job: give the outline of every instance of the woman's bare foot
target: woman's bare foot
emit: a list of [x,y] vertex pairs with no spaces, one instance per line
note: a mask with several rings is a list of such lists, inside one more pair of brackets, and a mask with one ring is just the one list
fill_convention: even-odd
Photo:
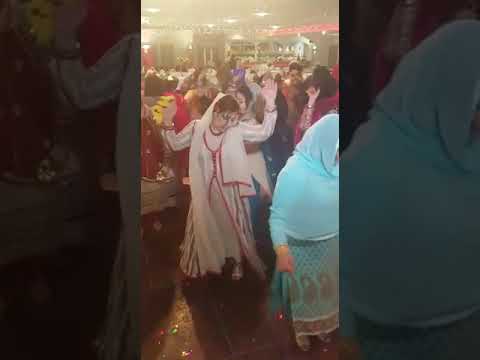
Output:
[[236,281],[242,279],[243,275],[243,268],[241,263],[238,263],[234,266],[232,274],[232,279]]

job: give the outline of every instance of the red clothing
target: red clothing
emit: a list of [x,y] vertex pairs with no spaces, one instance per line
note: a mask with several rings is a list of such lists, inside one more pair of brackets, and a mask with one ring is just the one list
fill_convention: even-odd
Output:
[[[83,23],[80,28],[79,37],[81,48],[82,59],[86,67],[91,67],[111,48],[121,39],[121,34],[116,28],[109,7],[109,0],[88,0],[88,11]],[[115,149],[116,125],[117,110],[118,106],[117,102],[113,102],[104,104],[95,109],[88,112],[85,116],[91,119],[95,143],[98,155],[103,160],[108,161],[108,157],[113,157]]]
[[108,50],[120,40],[121,35],[114,25],[113,18],[110,12],[109,5],[109,0],[88,0],[87,16],[80,28],[79,39],[81,45],[82,57],[85,65],[89,67],[95,64],[105,53]]
[[51,142],[53,137],[54,119],[52,92],[50,78],[47,67],[43,67],[28,53],[22,40],[13,32],[0,33],[0,51],[2,55],[0,61],[0,173],[10,172],[16,176],[29,178],[36,177],[39,163],[47,156],[49,148],[45,145],[45,141]]
[[[314,111],[312,115],[312,120],[311,125],[315,124],[319,120],[330,112],[338,108],[338,100],[337,96],[333,96],[333,97],[322,99],[317,100]],[[301,120],[297,122],[295,129],[295,145],[299,143],[303,136],[304,132],[301,128]]]
[[[171,96],[175,97],[177,107],[177,111],[173,121],[174,123],[176,133],[178,133],[190,123],[191,119],[187,103],[183,95],[176,93],[166,93],[165,96]],[[186,176],[186,169],[188,169],[189,161],[189,149],[186,149],[176,153],[177,159],[177,175],[181,177]]]
[[163,145],[160,138],[157,137],[153,127],[152,122],[148,120],[147,116],[149,116],[149,110],[145,108],[142,109],[141,124],[141,175],[143,179],[155,180],[160,169],[159,165],[163,159]]
[[[440,1],[432,0],[418,0],[418,5],[416,18],[414,24],[413,32],[410,49],[413,49],[440,27],[450,18],[466,4],[461,1],[455,0]],[[374,67],[375,71],[374,87],[374,96],[378,95],[388,83],[396,68],[401,58],[394,61],[389,60],[384,51],[385,45],[388,35],[384,35],[380,42],[380,47],[376,54]]]

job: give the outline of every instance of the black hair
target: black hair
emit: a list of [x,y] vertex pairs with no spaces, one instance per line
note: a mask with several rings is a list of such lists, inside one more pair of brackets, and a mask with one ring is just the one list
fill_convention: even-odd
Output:
[[198,98],[198,108],[199,112],[203,117],[203,115],[207,110],[213,101],[212,99],[211,99],[207,96],[202,96]]
[[227,95],[222,98],[216,103],[214,108],[214,112],[220,113],[227,112],[238,113],[240,109],[238,103],[234,97],[230,95]]
[[253,100],[253,96],[251,91],[250,90],[247,85],[243,84],[241,84],[237,90],[237,92],[243,95],[245,99],[246,105],[248,107],[252,101]]
[[154,74],[150,74],[145,78],[145,82],[144,95],[148,97],[154,97],[163,95],[166,89],[165,82],[165,80],[161,79],[161,78]]
[[295,61],[294,61],[289,64],[289,72],[291,72],[295,70],[301,73],[303,72],[303,68],[301,64]]
[[320,94],[319,98],[326,98],[334,96],[337,92],[338,87],[337,83],[335,79],[328,68],[323,66],[316,66],[313,71],[312,75],[306,80],[305,85],[306,89],[312,86],[316,89],[320,89]]

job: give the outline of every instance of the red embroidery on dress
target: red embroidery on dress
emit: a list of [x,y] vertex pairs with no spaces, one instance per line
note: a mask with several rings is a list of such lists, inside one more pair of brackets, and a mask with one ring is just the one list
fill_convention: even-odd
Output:
[[[209,205],[211,205],[211,191],[213,186],[213,182],[216,181],[219,192],[221,196],[223,202],[238,238],[240,248],[243,254],[248,258],[249,251],[245,247],[242,241],[242,232],[244,236],[246,235],[242,229],[239,229],[240,225],[235,219],[235,217],[232,213],[231,209],[229,208],[228,203],[225,198],[222,187],[218,178],[216,163],[217,159],[216,157],[217,153],[222,149],[223,143],[224,138],[222,139],[218,149],[214,150],[209,147],[206,137],[206,131],[203,136],[204,143],[207,149],[212,155],[212,159],[214,167],[212,177],[209,183],[209,192],[208,197],[209,201]],[[221,169],[221,158],[219,155],[220,167]],[[239,212],[237,209],[237,215]],[[248,217],[248,214],[245,215]]]

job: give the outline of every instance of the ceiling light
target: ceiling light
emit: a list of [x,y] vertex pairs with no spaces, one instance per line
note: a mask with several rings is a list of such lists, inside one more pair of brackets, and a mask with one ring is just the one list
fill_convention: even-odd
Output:
[[142,18],[141,16],[141,23],[142,25],[149,24],[150,24],[150,19],[147,17],[143,16]]
[[156,8],[146,8],[145,10],[148,12],[152,13],[156,13],[160,12],[160,9]]
[[226,21],[225,22],[229,23],[230,24],[236,23],[238,21],[237,19],[229,18],[224,20]]
[[207,27],[212,28],[216,25],[213,24],[206,24]]
[[243,36],[237,34],[237,35],[232,36],[232,39],[235,40],[240,40],[244,39]]
[[326,31],[322,31],[322,35],[326,35]]
[[141,47],[145,50],[146,50],[150,49],[151,45],[144,45]]
[[272,25],[271,28],[275,30],[277,30],[281,27],[277,25],[276,25]]
[[258,11],[253,14],[260,17],[264,17],[270,15],[269,13],[261,11]]

